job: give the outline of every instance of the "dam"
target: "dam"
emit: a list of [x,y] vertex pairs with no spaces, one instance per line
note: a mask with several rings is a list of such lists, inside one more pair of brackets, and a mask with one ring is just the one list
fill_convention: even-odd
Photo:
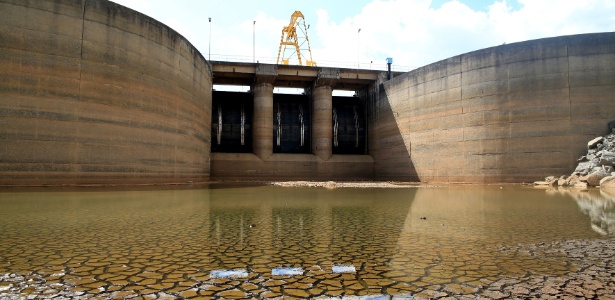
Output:
[[[185,38],[167,26],[143,14],[106,0],[34,1],[0,0],[0,10],[6,15],[0,21],[0,141],[0,185],[178,184],[225,180],[379,180],[437,182],[531,182],[551,175],[570,174],[587,141],[608,132],[607,123],[615,119],[615,32],[554,37],[496,46],[458,55],[408,72],[390,74],[370,70],[209,61]],[[250,93],[214,91],[213,84],[250,85]],[[305,90],[299,95],[274,94],[274,87],[293,87]],[[334,89],[355,91],[355,97],[333,97]]]
[[[333,96],[333,88],[366,92],[382,75],[382,71],[244,63],[219,62],[213,61],[213,84],[230,84],[251,86],[251,93],[213,91],[212,100],[212,128],[211,177],[221,180],[279,180],[283,178],[299,180],[313,179],[318,180],[370,180],[373,176],[373,158],[368,154],[366,122],[366,102],[364,97],[347,97]],[[297,88],[303,90],[302,94],[274,94],[274,87]]]

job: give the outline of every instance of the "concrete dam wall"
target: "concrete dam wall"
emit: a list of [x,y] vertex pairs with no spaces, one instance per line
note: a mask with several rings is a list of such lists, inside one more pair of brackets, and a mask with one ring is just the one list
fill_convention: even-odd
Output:
[[211,71],[204,58],[186,39],[168,27],[145,15],[104,0],[42,1],[0,0],[0,141],[0,185],[120,183],[132,184],[139,183],[209,181],[210,128],[211,124]]
[[[450,182],[531,182],[549,175],[571,174],[589,139],[607,133],[607,123],[615,118],[615,33],[600,33],[542,39],[494,47],[460,55],[387,79],[379,71],[227,62],[207,62],[187,40],[164,24],[137,12],[105,0],[50,0],[40,1],[0,0],[0,137],[0,185],[185,183],[213,180],[380,180]],[[227,93],[212,91],[213,84],[251,85],[251,93]],[[276,86],[306,89],[305,95],[278,95],[273,92]],[[331,95],[334,89],[356,90],[359,97],[337,98]]]
[[[372,180],[374,163],[372,156],[366,155],[363,104],[358,97],[336,97],[331,95],[331,89],[327,87],[317,87],[318,94],[312,95],[273,94],[273,88],[258,88],[258,102],[248,93],[214,92],[214,99],[212,132],[211,175],[213,180]],[[261,126],[261,130],[251,129],[252,125]]]
[[499,46],[460,55],[420,68],[386,82],[380,87],[372,87],[370,101],[370,152],[375,160],[375,177],[380,180],[413,180],[443,182],[530,182],[547,176],[568,174],[573,171],[578,157],[585,152],[587,141],[608,132],[607,122],[615,119],[615,33],[597,33],[535,40]]

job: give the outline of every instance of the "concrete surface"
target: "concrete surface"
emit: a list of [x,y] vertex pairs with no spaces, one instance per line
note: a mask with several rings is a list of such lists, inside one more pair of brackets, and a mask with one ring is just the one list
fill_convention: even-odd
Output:
[[137,183],[207,181],[209,177],[211,82],[210,70],[201,54],[185,39],[167,26],[147,16],[104,0],[48,1],[0,0],[0,63],[0,184],[42,185],[46,184]]
[[[549,38],[504,45],[463,54],[428,65],[385,81],[384,74],[350,69],[290,68],[261,64],[217,63],[211,71],[203,56],[185,39],[167,26],[137,12],[104,0],[37,1],[0,0],[0,63],[0,185],[183,183],[225,179],[272,180],[376,180],[454,182],[532,182],[550,175],[570,174],[589,139],[606,134],[608,122],[615,118],[615,33],[600,33]],[[218,72],[221,83],[253,81],[254,101],[253,154],[219,153],[210,157],[212,72]],[[278,82],[313,88],[313,154],[272,154],[273,127],[272,89]],[[356,87],[367,107],[368,155],[331,155],[331,121],[326,122],[325,114],[330,114],[331,89]],[[367,91],[366,83],[379,78]]]
[[569,174],[574,168],[577,159],[583,152],[587,141],[607,133],[607,123],[615,118],[615,33],[597,33],[542,39],[498,46],[456,56],[412,71],[384,83],[382,89],[372,88],[380,96],[371,100],[370,152],[374,157],[376,179],[433,181],[438,182],[530,182],[551,175]]

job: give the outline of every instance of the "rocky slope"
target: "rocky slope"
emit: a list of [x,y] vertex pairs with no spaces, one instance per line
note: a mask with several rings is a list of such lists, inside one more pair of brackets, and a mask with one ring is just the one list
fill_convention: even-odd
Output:
[[570,176],[562,176],[558,178],[554,176],[547,177],[544,181],[538,181],[534,183],[535,185],[568,186],[572,186],[582,188],[586,188],[590,186],[605,188],[615,188],[615,121],[608,123],[611,133],[604,136],[595,138],[588,142],[587,147],[587,153],[579,158],[577,167]]

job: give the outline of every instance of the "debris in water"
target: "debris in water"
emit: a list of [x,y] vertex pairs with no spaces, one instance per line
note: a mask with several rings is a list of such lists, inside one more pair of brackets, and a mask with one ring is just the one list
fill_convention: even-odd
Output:
[[272,275],[277,276],[293,276],[302,275],[304,271],[303,270],[302,268],[287,268],[281,267],[283,268],[273,268],[272,271]]
[[335,273],[356,273],[356,267],[355,269],[354,265],[333,265],[332,268],[332,272]]
[[248,272],[244,269],[237,269],[233,270],[215,270],[210,273],[211,278],[243,278],[248,277]]

